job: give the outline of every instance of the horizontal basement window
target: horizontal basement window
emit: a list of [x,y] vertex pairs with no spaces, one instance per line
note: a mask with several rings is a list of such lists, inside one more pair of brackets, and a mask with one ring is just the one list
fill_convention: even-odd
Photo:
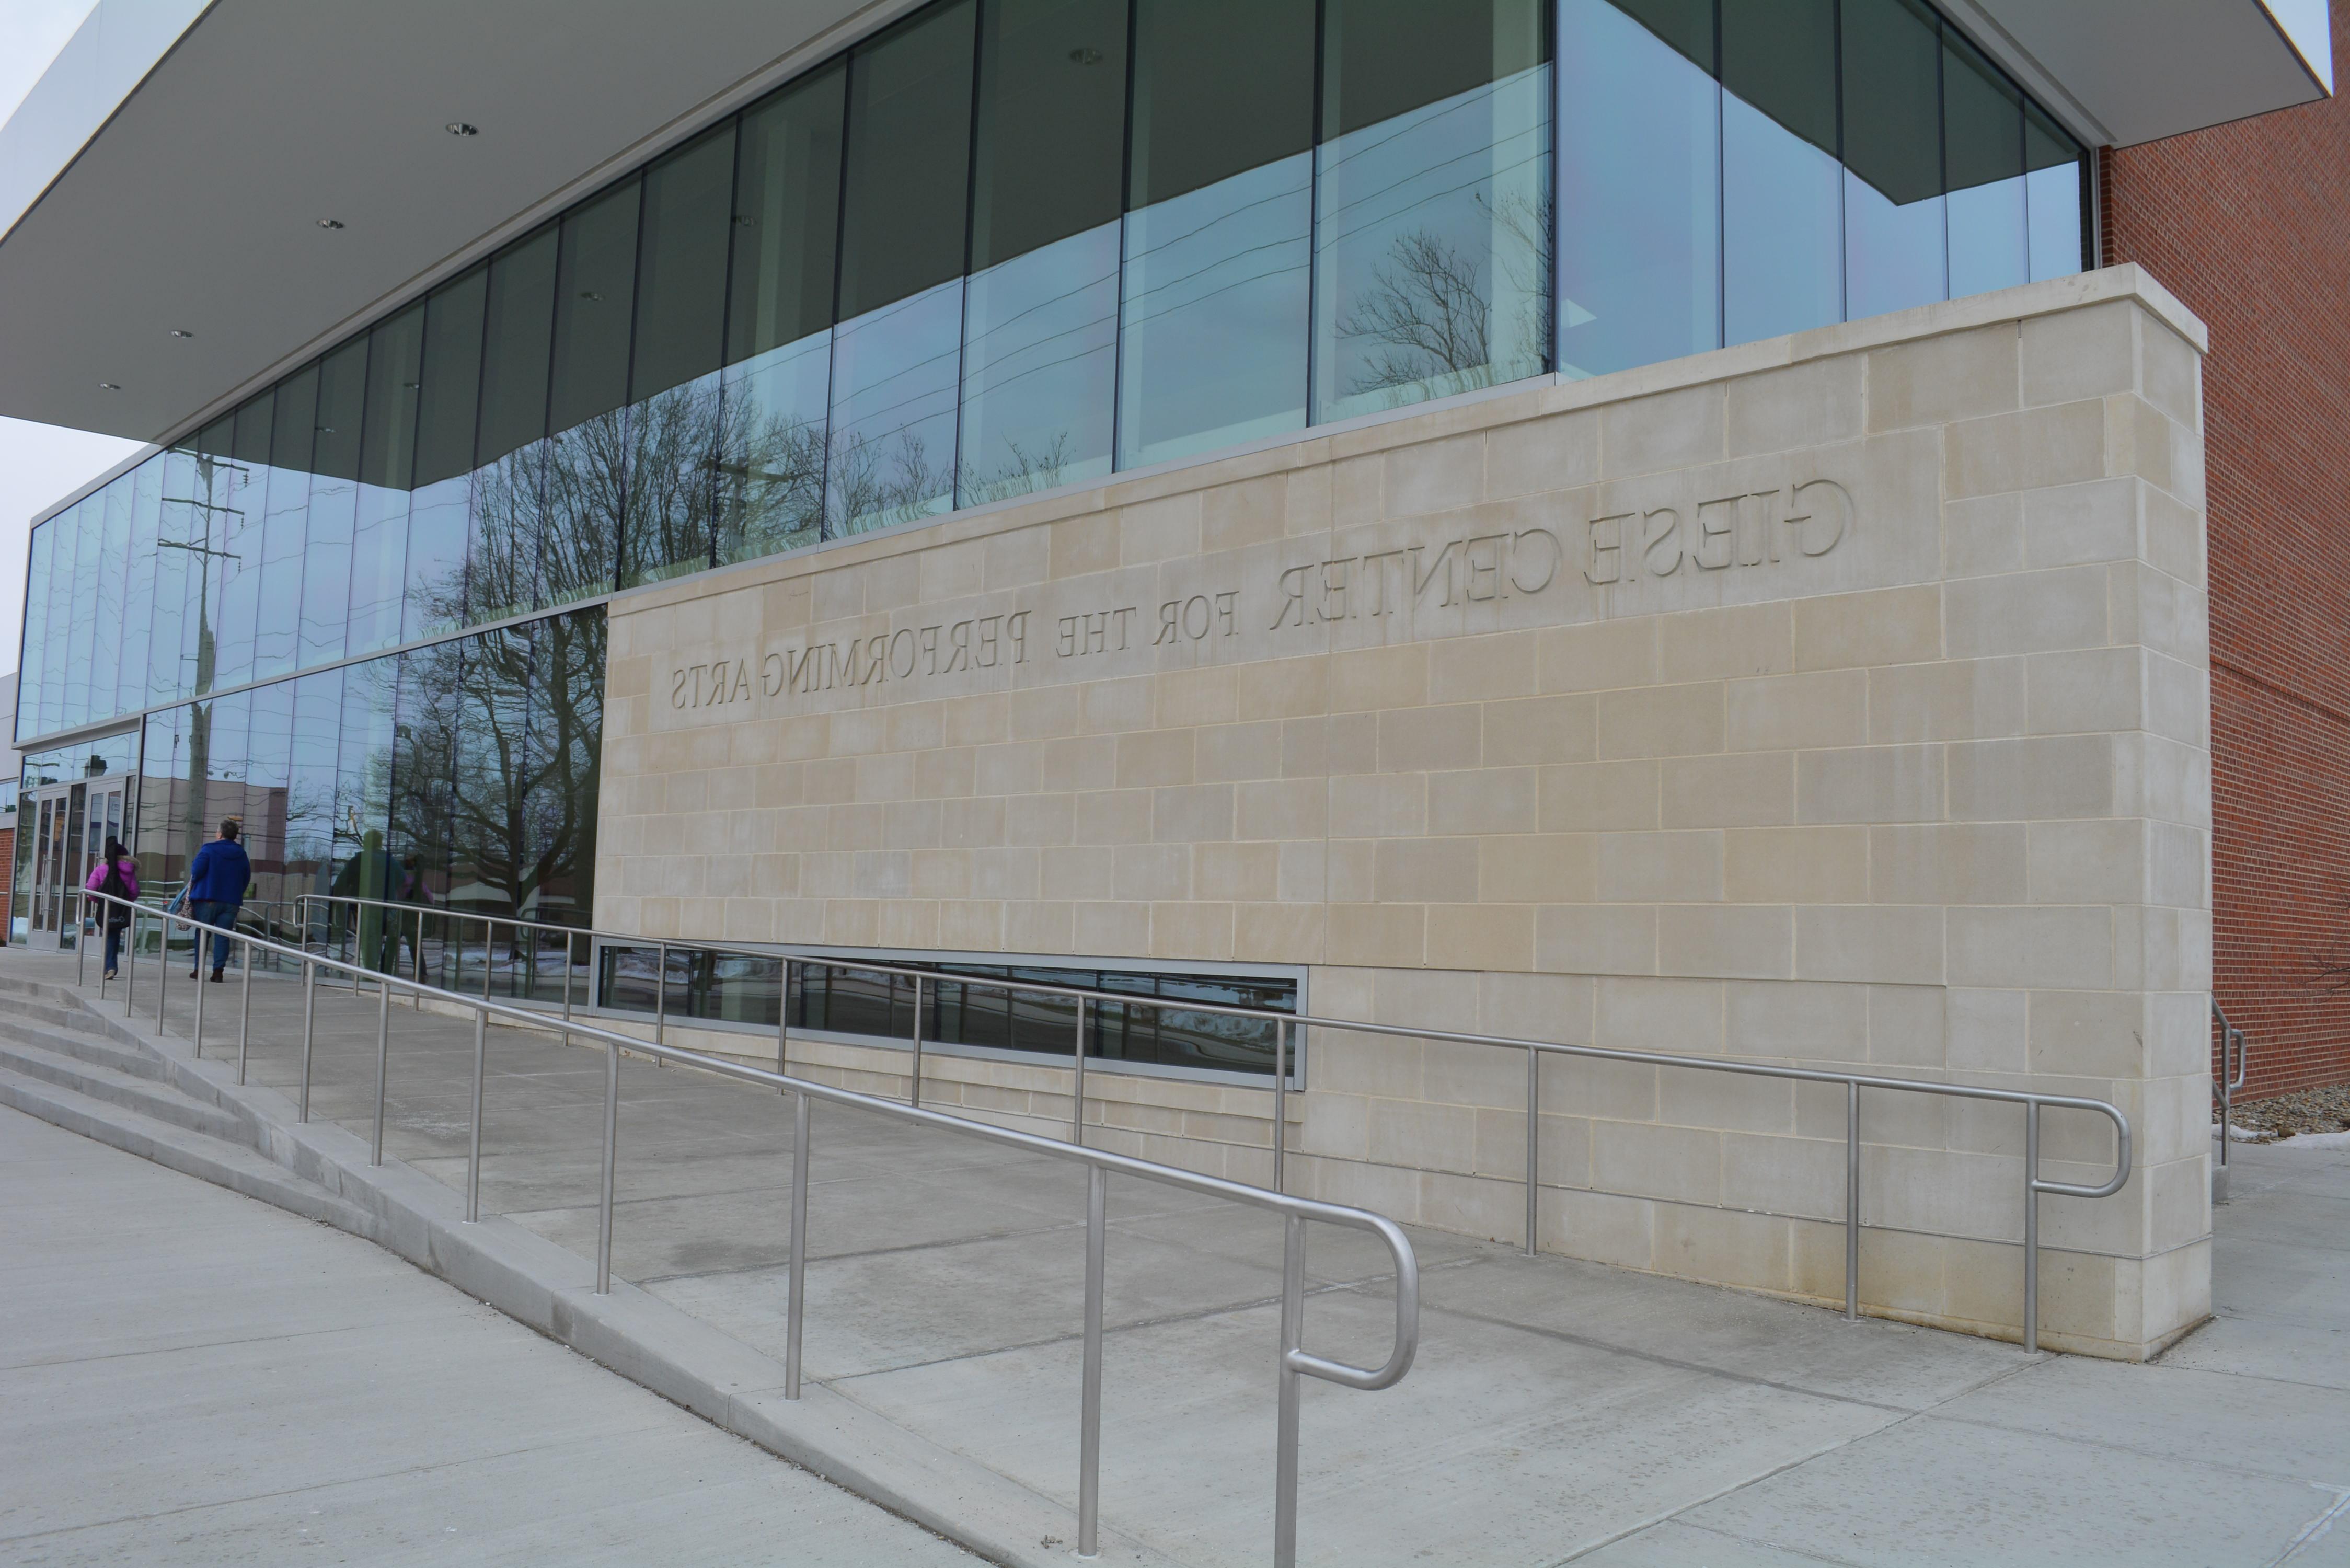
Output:
[[[1245,1007],[1295,1014],[1298,1006],[1297,979],[1277,975],[1170,972],[1074,965],[1046,966],[876,955],[894,966],[922,970],[940,977],[924,990],[924,1044],[1021,1057],[1069,1060],[1076,1046],[1077,1001],[1068,997],[1009,993],[984,981],[1056,985],[1170,1002]],[[606,944],[598,948],[598,998],[608,1011],[650,1016],[658,1010],[672,1021],[775,1029],[782,959],[670,946],[664,976],[657,947]],[[1140,1003],[1103,1000],[1087,1007],[1087,1062],[1152,1072],[1272,1076],[1277,1025],[1270,1022]],[[911,977],[858,969],[852,959],[795,955],[788,1002],[792,1032],[879,1044],[908,1044],[912,1038],[915,982]]]

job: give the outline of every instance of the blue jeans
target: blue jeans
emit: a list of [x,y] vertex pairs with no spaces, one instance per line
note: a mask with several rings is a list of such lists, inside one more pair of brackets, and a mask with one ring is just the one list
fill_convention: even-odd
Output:
[[104,969],[109,974],[118,969],[120,952],[127,929],[127,924],[115,924],[109,919],[106,927],[106,938]]
[[[190,900],[187,912],[194,919],[207,925],[223,928],[233,928],[236,915],[241,908],[241,900]],[[212,967],[216,973],[226,965],[230,945],[228,938],[221,935],[211,936],[212,949]]]

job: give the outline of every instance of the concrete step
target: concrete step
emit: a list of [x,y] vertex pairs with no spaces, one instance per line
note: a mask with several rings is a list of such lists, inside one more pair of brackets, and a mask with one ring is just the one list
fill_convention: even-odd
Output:
[[0,1039],[0,1067],[151,1118],[225,1141],[250,1147],[248,1127],[238,1116],[216,1105],[206,1104],[150,1076],[133,1074],[88,1060],[84,1056],[19,1041]]
[[382,1224],[365,1210],[291,1172],[246,1145],[214,1137],[0,1064],[0,1103],[87,1137],[372,1241],[384,1241]]
[[102,1033],[107,1023],[83,1012],[56,1023],[33,1020],[17,1009],[0,1010],[0,1044],[21,1044],[60,1054],[136,1077],[163,1082],[167,1075],[165,1064],[135,1044]]

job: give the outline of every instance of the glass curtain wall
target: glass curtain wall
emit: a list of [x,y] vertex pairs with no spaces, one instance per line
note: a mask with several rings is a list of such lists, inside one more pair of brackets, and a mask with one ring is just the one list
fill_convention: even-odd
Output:
[[1563,0],[1558,14],[1558,361],[1562,372],[1584,376],[2083,270],[2087,187],[2084,151],[1923,0]]
[[[2081,268],[2086,232],[2083,151],[1922,0],[937,0],[610,185],[40,524],[31,540],[17,730],[28,742],[564,607],[629,587],[1556,369],[1584,376]],[[211,743],[190,708],[184,744]]]

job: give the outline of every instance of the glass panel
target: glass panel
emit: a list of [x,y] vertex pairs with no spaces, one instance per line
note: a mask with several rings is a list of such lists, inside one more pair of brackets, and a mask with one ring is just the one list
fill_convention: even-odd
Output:
[[545,589],[539,556],[543,538],[556,537],[544,528],[546,479],[552,442],[541,440],[499,457],[474,472],[471,491],[472,523],[466,578],[467,620],[473,623],[500,619],[527,611],[540,602]]
[[1110,466],[1115,400],[1117,297],[1127,67],[1126,6],[1116,0],[991,0],[983,11],[973,184],[972,251],[964,328],[959,504],[970,505],[1107,474]]
[[[397,884],[386,840],[394,736],[397,659],[379,659],[344,669],[334,812],[338,867],[329,891],[347,897],[384,898]],[[363,913],[357,918],[353,962],[388,969],[392,956],[383,951],[388,928],[379,914]]]
[[697,381],[661,391],[630,410],[627,529],[622,546],[619,587],[627,587],[714,566],[713,514],[722,432],[721,377],[714,371]]
[[487,286],[487,269],[476,269],[430,296],[426,310],[415,482],[409,527],[400,640],[411,640],[452,628],[466,619],[465,577],[472,487],[470,470],[475,443]]
[[1845,118],[1846,316],[1859,318],[1947,298],[1947,254],[1940,145],[1939,37],[1937,18],[1916,0],[1842,0],[1842,82]]
[[1118,465],[1128,468],[1302,428],[1305,416],[1310,247],[1315,16],[1310,0],[1138,0],[1128,202],[1125,234]]
[[184,667],[193,670],[193,692],[199,694],[218,689],[222,599],[225,581],[228,532],[242,496],[241,475],[233,457],[233,423],[225,418],[199,433],[194,497],[200,505],[195,513],[189,618],[183,625]]
[[531,864],[517,888],[526,918],[585,927],[591,922],[604,681],[607,659],[607,618],[600,608],[534,624],[534,684],[545,696],[532,716]]
[[95,625],[89,707],[91,718],[106,718],[121,711],[117,697],[130,564],[129,559],[134,498],[132,476],[125,474],[110,483],[91,501],[102,510],[103,539],[93,612]]
[[356,654],[388,646],[399,640],[422,358],[424,306],[420,302],[370,332],[356,524],[354,531],[346,653]]
[[219,515],[219,570],[223,584],[214,684],[222,687],[244,683],[252,678],[260,602],[261,575],[274,418],[274,394],[265,393],[238,410],[226,478],[225,509]]
[[69,632],[64,719],[67,725],[87,724],[90,719],[95,639],[94,607],[102,567],[104,517],[102,498],[91,495],[77,505],[71,514],[76,563],[69,587],[69,609],[67,623]]
[[367,345],[364,339],[355,339],[326,356],[321,364],[312,462],[313,480],[307,523],[298,662],[305,667],[332,661],[344,656],[358,497],[361,416],[365,392]]
[[726,359],[731,364],[802,342],[830,327],[833,315],[846,79],[845,63],[835,60],[770,97],[743,115],[735,190]]
[[124,481],[132,487],[130,533],[128,549],[128,586],[124,607],[115,709],[119,712],[136,711],[147,706],[151,635],[155,595],[162,470],[160,459],[151,458]]
[[1828,324],[1843,318],[1840,169],[1834,155],[1835,108],[1834,0],[1722,0],[1721,16],[1724,95],[1722,120],[1725,341],[1733,344]]
[[805,545],[817,538],[822,516],[832,335],[825,330],[729,367],[723,377],[716,551],[721,564],[750,559]]
[[828,491],[833,530],[850,534],[946,510],[952,505],[976,5],[971,0],[951,0],[897,26],[851,54],[838,314],[832,373]]
[[47,662],[46,641],[48,603],[47,590],[53,566],[55,542],[63,530],[54,517],[33,529],[28,554],[27,584],[14,734],[26,740],[46,731],[39,697]]
[[[162,454],[156,577],[150,648],[149,704],[159,705],[186,696],[192,676],[192,665],[183,662],[183,645],[189,624],[188,597],[197,552],[203,547],[200,522],[201,509],[192,496],[196,486],[196,463],[193,452],[180,447]],[[336,606],[336,621],[339,626],[342,606]]]
[[70,724],[68,694],[72,673],[74,636],[80,618],[77,612],[75,575],[80,546],[79,509],[78,505],[60,514],[56,520],[57,533],[50,572],[46,586],[48,603],[46,633],[47,652],[42,695],[43,730],[53,732]]
[[611,590],[625,497],[628,427],[625,400],[639,188],[633,179],[576,211],[564,219],[557,278],[550,422],[556,434],[546,475],[540,553],[546,602],[556,603]]
[[[447,902],[460,680],[452,679],[479,640],[469,639],[445,642],[401,654],[393,752],[389,846],[396,866],[390,870],[390,898],[404,903],[443,905]],[[415,947],[418,927],[405,919],[400,923],[402,939]],[[410,971],[420,954],[411,950],[401,969]]]
[[549,374],[558,232],[551,225],[498,254],[491,263],[485,299],[485,328],[476,465],[487,465],[546,435]]
[[2084,154],[2077,143],[2038,109],[2028,107],[2024,131],[2028,215],[2027,225],[2032,280],[2077,274],[2089,265],[2085,253],[2088,230],[2084,211],[2087,188],[2083,168]]
[[1720,90],[1711,74],[1713,33],[1711,0],[1684,0],[1679,5],[1610,4],[1610,0],[1564,0],[1559,41],[1559,361],[1568,374],[1595,375],[1709,349],[1720,346]]
[[1315,421],[1336,420],[1525,378],[1546,369],[1549,358],[1549,81],[1541,7],[1533,0],[1480,0],[1437,9],[1408,0],[1328,0],[1325,19],[1323,141],[1317,151]]
[[957,279],[840,325],[834,332],[827,473],[830,526],[834,535],[851,534],[913,520],[947,510],[952,503],[962,284]]
[[305,537],[311,487],[309,466],[317,420],[317,369],[313,365],[281,382],[276,389],[269,454],[270,476],[261,538],[253,674],[264,679],[293,669],[297,656]]
[[974,274],[966,288],[958,504],[968,506],[1106,476],[1110,470],[1116,393],[1119,223],[1114,221]]
[[244,826],[244,845],[251,859],[255,884],[253,897],[265,904],[253,914],[286,940],[292,911],[285,907],[293,730],[296,686],[289,680],[256,689],[250,693],[250,715],[243,797],[235,811]]
[[629,398],[636,402],[719,369],[723,346],[735,127],[731,120],[651,165],[646,172]]
[[[194,706],[203,722],[195,732],[205,742],[201,756],[206,785],[201,816],[202,838],[214,837],[219,820],[234,815],[242,822],[249,805],[247,790],[252,692],[238,692]],[[192,774],[198,755],[192,746]]]
[[2023,115],[2021,96],[1988,61],[1947,27],[1944,33],[1943,91],[1950,244],[1950,294],[1954,297],[2014,286],[2029,280],[2022,149]]
[[858,47],[851,54],[838,314],[845,320],[875,311],[961,276],[964,267],[975,11],[974,0],[949,0]]
[[285,898],[290,899],[328,891],[335,857],[337,768],[344,674],[338,670],[307,676],[289,683],[294,694],[286,800]]
[[553,346],[550,428],[558,432],[619,408],[627,400],[629,330],[635,280],[635,256],[640,191],[639,182],[631,178],[570,213],[562,222]]

